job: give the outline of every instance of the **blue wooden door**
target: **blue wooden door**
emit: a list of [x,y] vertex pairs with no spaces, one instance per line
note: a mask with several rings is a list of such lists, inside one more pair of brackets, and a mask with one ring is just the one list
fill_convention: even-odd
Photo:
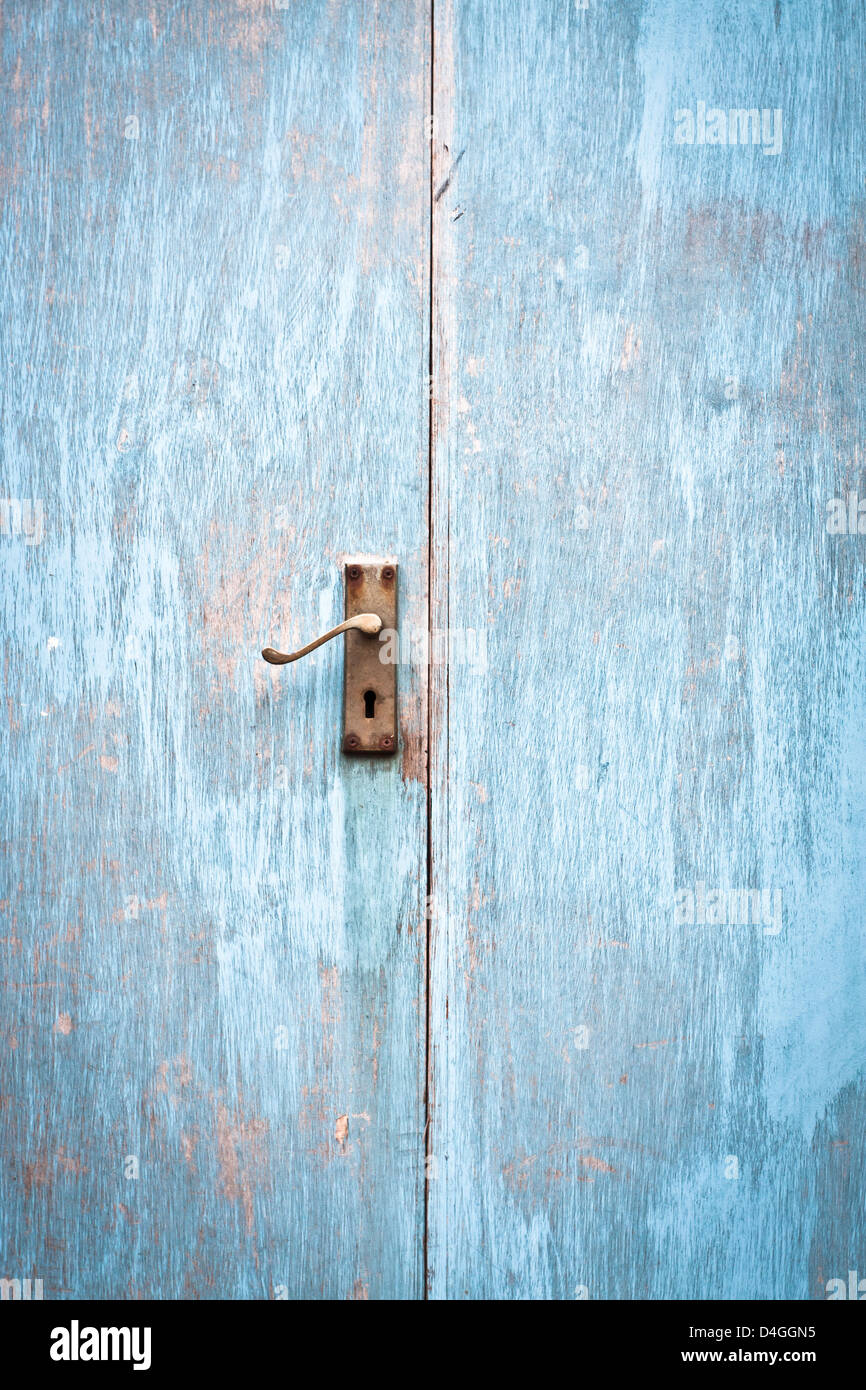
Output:
[[297,646],[342,618],[342,552],[397,555],[406,624],[426,624],[429,152],[426,138],[428,19],[422,6],[82,3],[12,4],[4,10],[3,408],[6,494],[24,504],[3,544],[8,719],[4,808],[3,1276],[42,1279],[45,1297],[412,1297],[423,1293],[424,966],[426,873],[423,671],[402,667],[402,759],[349,760],[339,754],[341,654],[335,643],[285,671],[261,662],[263,645]]
[[[45,1298],[826,1298],[866,1265],[864,1238],[864,620],[862,14],[852,2],[444,0],[66,4],[11,2],[3,9],[2,271],[4,758],[0,1101],[0,1278],[39,1281]],[[401,568],[400,755],[373,761],[340,754],[340,644],[281,670],[260,662],[261,646],[296,647],[342,617],[341,568],[347,555],[395,555]]]
[[429,1184],[429,1272],[436,1298],[827,1298],[853,1269],[865,1278],[863,1130],[866,1106],[864,618],[863,303],[863,7],[834,0],[770,5],[759,0],[515,5],[503,0],[436,0],[436,99],[442,143],[462,159],[434,214],[434,613],[451,630],[487,624],[486,672],[464,662],[434,671],[431,1145],[438,1180]]

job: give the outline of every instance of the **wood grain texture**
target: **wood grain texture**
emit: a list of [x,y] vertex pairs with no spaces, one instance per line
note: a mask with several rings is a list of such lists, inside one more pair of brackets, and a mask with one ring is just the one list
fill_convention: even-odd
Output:
[[[398,556],[404,622],[426,625],[427,394],[429,18],[422,4],[155,3],[3,4],[2,291],[3,495],[26,505],[1,536],[7,713],[3,812],[1,1276],[42,1278],[45,1298],[415,1297],[422,1291],[425,821],[423,670],[401,667],[403,759],[350,761],[339,754],[342,655],[337,642],[289,670],[269,670],[258,656],[264,644],[293,648],[342,618],[341,556],[347,552]],[[35,540],[33,498],[44,507],[44,536]]]
[[[0,22],[6,117],[0,137],[3,638],[5,691],[0,1079],[0,1277],[42,1279],[46,1298],[816,1298],[853,1268],[866,1278],[864,875],[864,537],[827,531],[827,502],[866,494],[863,472],[863,14],[853,0],[577,3],[435,0],[374,4],[257,1],[7,3]],[[342,618],[341,563],[347,555],[398,559],[402,636],[449,633],[451,659],[400,663],[401,758],[364,761],[339,756],[341,657],[336,642],[289,668],[268,670],[259,648],[294,649]],[[753,145],[676,141],[713,108],[765,111]],[[736,925],[728,890],[756,890],[759,920]],[[432,341],[432,436],[423,385]],[[433,85],[432,180],[425,130]]]
[[[442,628],[488,627],[488,672],[457,664],[433,674],[434,919],[432,924],[429,1287],[433,1298],[825,1298],[827,1280],[866,1270],[864,1159],[864,631],[863,536],[827,534],[827,500],[865,489],[863,475],[863,8],[853,3],[530,3],[436,0],[435,22],[436,185],[463,155],[435,210],[434,615]],[[723,107],[782,111],[782,147],[675,143],[677,111]],[[767,890],[770,925],[677,921],[687,888]]]

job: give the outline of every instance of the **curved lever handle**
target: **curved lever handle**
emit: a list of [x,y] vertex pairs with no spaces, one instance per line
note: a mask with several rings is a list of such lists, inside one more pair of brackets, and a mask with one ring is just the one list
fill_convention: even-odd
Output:
[[373,613],[363,613],[348,619],[333,629],[293,653],[281,653],[270,647],[263,649],[261,655],[267,662],[277,665],[294,662],[338,635],[349,630],[357,629],[370,636],[378,634],[383,626],[382,619]]

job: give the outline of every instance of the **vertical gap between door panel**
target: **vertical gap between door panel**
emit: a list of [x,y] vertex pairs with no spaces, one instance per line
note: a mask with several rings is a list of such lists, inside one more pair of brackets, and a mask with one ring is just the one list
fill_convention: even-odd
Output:
[[429,1179],[431,1144],[430,1109],[431,1025],[431,935],[433,890],[432,819],[432,781],[433,599],[433,441],[434,411],[433,388],[434,356],[433,338],[434,278],[433,250],[435,104],[435,0],[430,1],[430,94],[429,98],[428,279],[428,505],[427,604],[428,641],[427,656],[426,728],[426,845],[425,948],[424,1124],[423,1139],[423,1227],[422,1250],[423,1300],[429,1299],[428,1239],[429,1235]]

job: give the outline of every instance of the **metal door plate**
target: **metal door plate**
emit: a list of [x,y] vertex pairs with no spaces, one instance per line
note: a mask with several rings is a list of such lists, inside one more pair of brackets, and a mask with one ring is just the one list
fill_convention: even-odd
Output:
[[[382,618],[382,632],[375,637],[356,630],[345,633],[344,680],[343,751],[348,754],[393,754],[397,748],[397,664],[396,655],[397,609],[397,565],[389,561],[371,563],[349,562],[344,566],[345,617],[350,618],[361,613],[376,613]],[[392,655],[394,660],[382,661],[380,655]]]

